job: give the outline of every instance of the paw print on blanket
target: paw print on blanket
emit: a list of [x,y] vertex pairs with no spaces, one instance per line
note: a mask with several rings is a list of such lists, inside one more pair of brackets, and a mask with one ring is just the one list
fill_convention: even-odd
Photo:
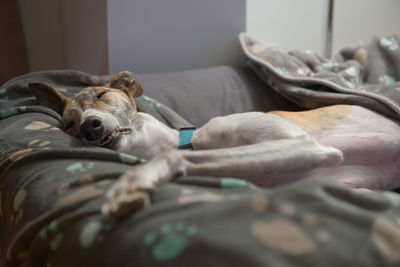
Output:
[[197,203],[218,203],[224,201],[224,197],[222,194],[218,194],[211,192],[203,191],[205,192],[199,193],[195,193],[193,190],[185,188],[181,190],[180,195],[177,199],[177,203],[180,205],[189,205]]
[[387,218],[382,217],[378,217],[373,223],[371,231],[371,238],[375,247],[380,253],[383,258],[389,262],[396,263],[400,263],[400,219],[398,218],[396,223],[392,221]]
[[2,142],[4,142],[4,140],[0,140],[0,141],[2,144],[0,144],[0,160],[2,160],[5,156],[6,158],[6,154],[8,150],[8,147],[3,143]]
[[395,38],[393,37],[389,38],[381,38],[380,41],[380,45],[384,48],[386,48],[392,51],[397,51],[395,50],[399,49],[399,44]]
[[[57,220],[53,220],[47,225],[42,228],[38,233],[38,237],[43,240],[47,240],[47,244],[50,250],[54,252],[56,252],[62,243],[64,236],[63,232],[59,230],[59,223]],[[46,266],[47,267],[51,267],[52,265],[50,261],[47,261]]]
[[331,62],[326,62],[322,64],[322,68],[327,71],[335,72],[335,73],[339,72],[340,68],[340,64],[339,63]]
[[182,222],[171,225],[167,224],[162,225],[160,229],[154,232],[149,232],[145,235],[144,240],[144,244],[150,248],[151,255],[154,260],[158,261],[163,262],[176,259],[180,257],[189,246],[191,236],[196,235],[198,231],[197,227],[193,225],[189,226]]
[[24,130],[34,131],[38,131],[38,130],[47,132],[52,131],[57,131],[61,130],[57,127],[53,127],[49,124],[41,121],[34,121],[25,126]]
[[22,220],[23,216],[23,210],[22,205],[26,199],[27,193],[25,189],[20,189],[16,194],[13,200],[13,212],[11,216],[11,220],[15,223],[13,224],[17,224]]
[[13,107],[5,109],[1,109],[0,112],[0,119],[2,119],[25,112],[27,108],[25,107],[27,106],[21,106],[19,107]]
[[[389,262],[396,263],[400,263],[400,216],[396,215],[398,216],[393,218],[377,217],[373,223],[371,229],[371,239],[374,245],[383,257],[383,258]],[[400,208],[400,195],[397,193],[387,191],[382,193],[389,202],[393,208]]]
[[[315,249],[322,243],[329,242],[332,238],[332,234],[326,229],[318,227],[318,216],[311,212],[301,213],[297,212],[295,204],[289,201],[284,201],[279,204],[278,209],[281,216],[275,219],[257,220],[250,225],[250,231],[255,238],[268,248],[277,250],[283,253],[295,256],[303,255],[314,252]],[[260,214],[264,213],[268,210],[270,202],[268,198],[262,195],[253,197],[251,204],[253,211]]]
[[238,194],[235,189],[250,188],[254,188],[244,180],[229,178],[221,178],[219,182],[220,189],[226,189],[230,190],[229,194],[225,194],[217,193],[207,190],[194,190],[190,188],[186,187],[181,189],[177,198],[177,203],[180,205],[189,205],[201,203],[214,203],[214,204],[223,202],[227,200],[234,200],[241,199],[245,196],[239,192]]
[[64,237],[63,233],[58,229],[58,220],[54,220],[40,230],[38,234],[40,239],[48,239],[48,243],[49,247],[52,251],[56,251],[60,245]]
[[80,245],[84,248],[88,248],[92,246],[97,242],[101,242],[105,239],[105,235],[104,234],[114,227],[113,223],[109,221],[105,221],[97,219],[91,219],[87,221],[86,221],[80,231],[79,236]]
[[392,77],[388,75],[383,75],[379,77],[379,81],[384,84],[387,85],[389,85],[395,82],[395,79]]
[[13,162],[18,160],[29,154],[34,150],[30,149],[24,149],[13,153],[8,159]]
[[61,184],[57,189],[58,195],[62,195],[66,193],[75,188],[84,186],[92,184],[96,184],[96,185],[100,186],[99,190],[104,190],[104,186],[106,186],[112,181],[109,179],[96,179],[93,175],[89,174],[81,177],[80,179]]
[[223,189],[240,189],[248,187],[252,187],[252,185],[251,183],[247,183],[246,181],[242,179],[232,178],[222,178],[218,181],[220,181],[220,187]]
[[356,50],[353,56],[354,60],[358,61],[360,64],[364,66],[366,64],[366,60],[368,55],[368,51],[364,48],[360,48]]
[[286,68],[284,67],[277,67],[275,68],[277,72],[278,72],[284,76],[290,76],[290,74]]
[[41,130],[49,128],[50,126],[49,124],[41,121],[34,121],[32,122],[27,125],[26,125],[24,129],[27,130]]
[[105,192],[101,189],[97,188],[94,186],[85,186],[81,188],[76,190],[71,190],[72,192],[67,191],[67,187],[63,187],[64,192],[68,192],[58,199],[55,203],[55,207],[58,208],[66,206],[75,204],[79,202],[87,201],[103,194]]
[[66,167],[66,171],[72,174],[74,174],[80,172],[84,172],[88,170],[88,169],[92,169],[95,165],[95,163],[93,162],[83,163],[85,162],[76,162],[71,164]]
[[41,141],[40,139],[36,139],[34,140],[33,140],[28,143],[28,147],[32,147],[43,148],[48,146],[51,142],[49,141]]
[[9,100],[9,98],[7,94],[8,93],[7,88],[4,88],[0,90],[0,99],[5,100]]
[[85,248],[92,246],[99,237],[99,233],[100,233],[103,227],[102,223],[101,222],[96,220],[92,220],[92,221],[87,222],[83,227],[80,233],[79,238],[81,246]]

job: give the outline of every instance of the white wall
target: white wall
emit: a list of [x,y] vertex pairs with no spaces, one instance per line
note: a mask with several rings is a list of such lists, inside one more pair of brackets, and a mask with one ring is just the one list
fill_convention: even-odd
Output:
[[247,7],[246,22],[247,32],[253,37],[267,44],[279,46],[285,50],[296,48],[302,50],[310,49],[319,51],[322,45],[322,23],[323,0],[247,0]]
[[[267,44],[274,44],[279,46],[285,50],[298,49],[303,50],[310,49],[322,54],[323,23],[324,3],[325,0],[282,0],[278,1],[270,0],[247,0],[247,32],[253,37],[262,41]],[[400,21],[399,17],[400,5],[400,1],[396,0],[387,0],[383,1],[373,0],[335,0],[334,14],[333,39],[333,50],[341,47],[346,44],[361,40],[368,40],[375,34],[385,35],[396,32],[400,34]]]
[[108,0],[108,31],[109,69],[112,73],[125,69],[129,69],[135,72],[156,72],[184,70],[221,64],[237,64],[238,58],[233,55],[240,53],[237,37],[238,33],[245,30],[246,2],[243,0],[135,0]]

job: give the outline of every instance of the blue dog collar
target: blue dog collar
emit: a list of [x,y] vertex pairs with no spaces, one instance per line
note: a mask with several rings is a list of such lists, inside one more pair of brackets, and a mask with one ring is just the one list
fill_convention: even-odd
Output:
[[178,148],[180,149],[187,150],[193,150],[193,147],[191,142],[193,134],[196,129],[197,128],[192,127],[189,127],[185,128],[180,128],[179,133],[179,144]]

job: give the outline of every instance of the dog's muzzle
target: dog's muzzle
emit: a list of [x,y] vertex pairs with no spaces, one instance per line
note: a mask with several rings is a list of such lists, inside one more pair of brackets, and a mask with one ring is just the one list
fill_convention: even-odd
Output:
[[93,116],[89,116],[84,122],[81,126],[80,131],[81,129],[81,138],[89,142],[98,146],[105,146],[110,148],[120,141],[122,135],[128,135],[132,133],[131,128],[118,128],[107,130],[102,121],[99,117]]
[[88,140],[86,141],[92,142],[97,140],[101,138],[104,134],[104,126],[100,118],[99,118],[95,116],[89,116],[81,126],[80,128],[81,136],[82,138]]

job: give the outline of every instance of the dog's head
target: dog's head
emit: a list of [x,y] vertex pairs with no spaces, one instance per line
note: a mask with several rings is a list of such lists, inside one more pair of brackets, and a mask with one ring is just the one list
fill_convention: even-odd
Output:
[[68,133],[96,145],[112,148],[122,140],[123,135],[127,135],[136,130],[131,127],[139,123],[135,123],[137,110],[136,109],[135,98],[141,96],[143,89],[133,73],[124,71],[110,77],[104,87],[86,87],[72,99],[63,95],[54,88],[46,84],[40,83],[30,83],[29,88],[40,103],[51,108],[60,114],[63,118],[64,130]]

